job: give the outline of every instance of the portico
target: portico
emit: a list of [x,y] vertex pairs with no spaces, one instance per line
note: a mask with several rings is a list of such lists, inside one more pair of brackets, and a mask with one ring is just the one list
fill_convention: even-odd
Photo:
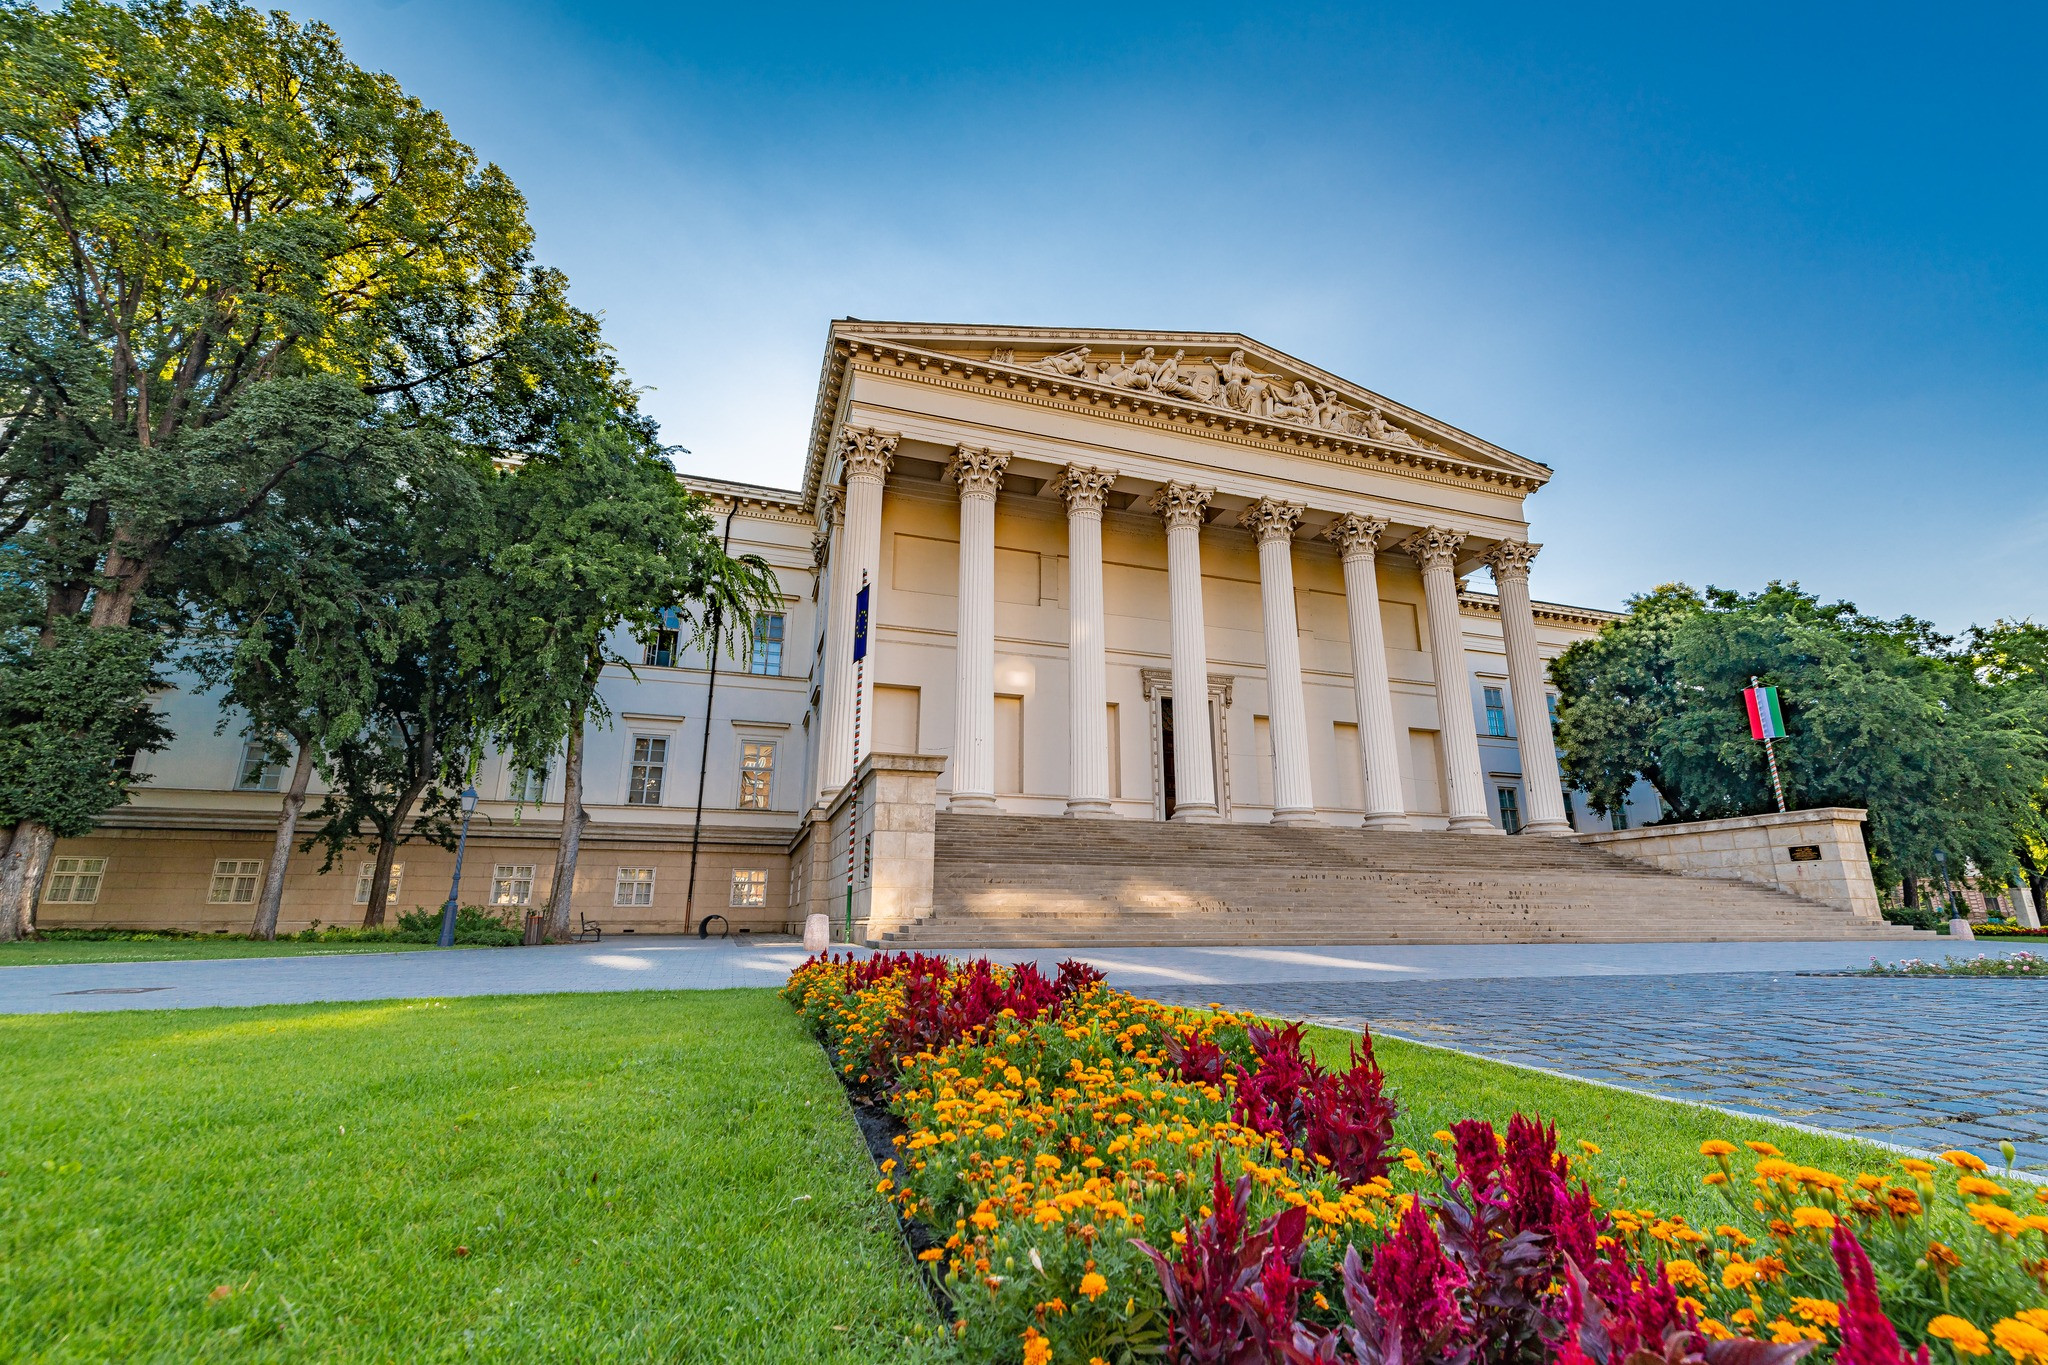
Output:
[[[1521,507],[1549,470],[1242,338],[839,323],[806,479],[827,553],[816,799],[828,802],[852,770],[853,679],[843,660],[853,593],[864,577],[874,586],[864,749],[943,756],[939,806],[949,811],[1502,832],[1485,763],[1469,636],[1491,633],[1503,654],[1520,756],[1513,818],[1521,831],[1550,835],[1569,828],[1549,732],[1542,641],[1527,574],[1535,555]],[[1486,567],[1500,587],[1495,614],[1468,610],[1462,578]]]

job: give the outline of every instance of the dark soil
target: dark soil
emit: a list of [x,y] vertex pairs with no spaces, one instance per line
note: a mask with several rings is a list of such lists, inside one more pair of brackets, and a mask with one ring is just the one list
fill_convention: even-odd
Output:
[[[848,1085],[836,1066],[830,1068],[841,1080],[852,1115],[879,1173],[882,1162],[890,1160],[897,1162],[896,1174],[900,1174],[904,1160],[894,1140],[909,1133],[907,1126],[887,1108],[886,1098]],[[936,1262],[917,1261],[918,1254],[932,1248],[943,1248],[944,1238],[923,1222],[904,1217],[892,1202],[898,1230],[919,1277],[940,1316],[950,1323],[954,1310]]]

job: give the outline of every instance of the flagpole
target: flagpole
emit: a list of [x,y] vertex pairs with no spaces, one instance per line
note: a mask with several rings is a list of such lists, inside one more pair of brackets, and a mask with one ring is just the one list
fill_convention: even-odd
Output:
[[[1787,813],[1787,808],[1780,772],[1775,760],[1774,739],[1770,733],[1771,725],[1765,724],[1763,728],[1762,741],[1764,745],[1778,813]],[[1762,685],[1759,678],[1752,675],[1752,688],[1761,689]],[[1763,695],[1760,690],[1757,694],[1757,705],[1761,712]]]
[[[861,612],[856,611],[855,687],[852,730],[852,780],[856,785],[849,795],[848,808],[849,827],[847,851],[844,932],[845,941],[851,944],[853,939],[853,897],[858,837],[858,773],[860,758],[860,732],[864,686],[864,667],[867,622]],[[868,591],[868,575],[863,569],[858,600],[864,606]]]

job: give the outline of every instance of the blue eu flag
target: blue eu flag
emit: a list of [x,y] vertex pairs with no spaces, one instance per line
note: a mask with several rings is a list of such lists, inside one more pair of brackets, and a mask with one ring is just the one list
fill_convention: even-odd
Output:
[[855,616],[852,658],[856,661],[864,660],[867,650],[869,614],[869,587],[865,585],[858,590],[855,606]]

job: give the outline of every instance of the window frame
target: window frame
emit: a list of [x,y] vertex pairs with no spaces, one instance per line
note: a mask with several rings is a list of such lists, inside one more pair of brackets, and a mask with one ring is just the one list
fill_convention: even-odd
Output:
[[[778,741],[771,738],[757,738],[741,735],[740,740],[740,756],[736,810],[772,811],[773,783]],[[765,754],[765,762],[755,763],[750,761],[756,752]]]
[[[368,907],[370,886],[374,876],[375,860],[359,864],[354,904]],[[400,894],[405,864],[401,862],[394,862],[387,894],[387,908],[397,902]]]
[[[663,803],[670,736],[634,732],[630,737],[625,805],[659,808]],[[648,776],[652,773],[653,799],[648,799]]]
[[736,869],[730,873],[730,890],[728,908],[765,909],[767,905],[768,871],[764,868]]
[[631,867],[619,866],[615,870],[614,908],[642,908],[651,907],[656,874],[655,867]]
[[547,783],[551,774],[548,768],[544,767],[538,770],[524,770],[508,764],[507,777],[507,800],[522,805],[536,805],[545,804],[545,795]]
[[1517,835],[1525,828],[1520,806],[1520,793],[1513,785],[1496,785],[1497,799],[1496,804],[1503,831],[1510,835]]
[[[234,787],[235,791],[276,793],[282,789],[285,764],[269,762],[267,742],[245,739],[238,763]],[[251,772],[258,774],[258,781],[250,782]],[[252,758],[261,761],[252,763]]]
[[[534,885],[536,881],[537,864],[493,864],[490,904],[494,906],[514,906],[523,908],[531,905]],[[515,898],[501,898],[500,887],[507,884],[524,886],[524,891]]]
[[759,676],[783,676],[783,665],[787,634],[787,613],[783,612],[759,613],[753,619],[748,660],[748,673]]
[[[53,859],[41,899],[43,903],[55,905],[92,905],[97,903],[104,881],[109,858],[103,856],[72,855]],[[62,896],[57,893],[57,882],[61,876],[69,881]],[[90,882],[90,895],[77,895],[81,883]]]
[[265,862],[261,859],[224,858],[214,860],[207,901],[208,905],[247,905],[255,903],[264,874]]
[[1482,683],[1482,704],[1486,725],[1486,736],[1492,738],[1510,738],[1504,687]]

